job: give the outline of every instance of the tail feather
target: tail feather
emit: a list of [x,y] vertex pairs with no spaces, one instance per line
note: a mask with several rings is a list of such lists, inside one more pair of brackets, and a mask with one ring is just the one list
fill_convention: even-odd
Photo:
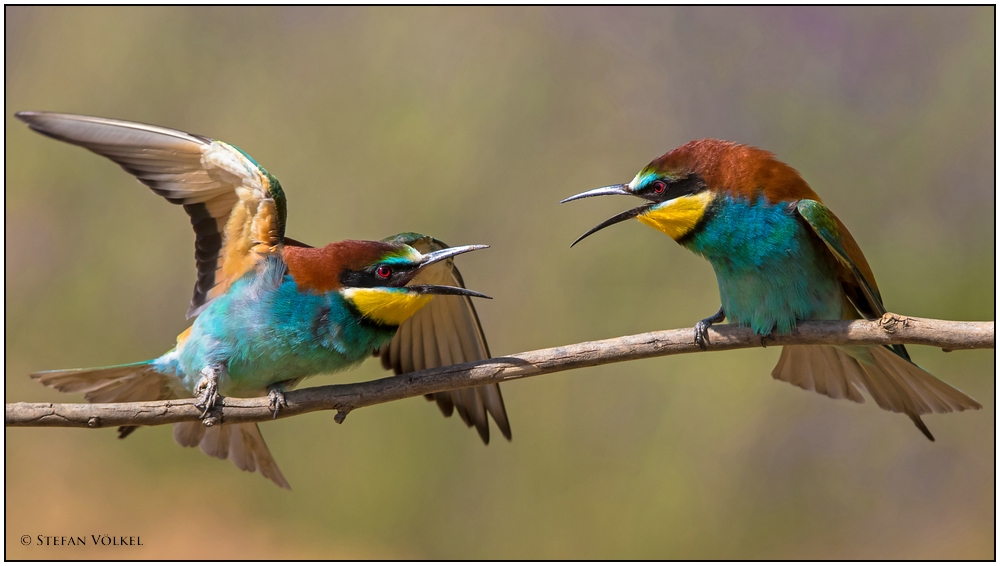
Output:
[[256,423],[231,424],[206,427],[200,422],[175,423],[174,436],[176,441],[183,446],[188,447],[200,446],[201,450],[207,455],[222,459],[228,458],[241,470],[252,472],[257,471],[280,487],[291,489],[289,484],[278,467],[263,438]]
[[821,346],[784,346],[778,363],[772,373],[773,378],[787,382],[806,390],[813,391],[835,399],[846,398],[859,403],[864,403],[862,392],[867,391],[864,382],[864,373],[856,370],[856,364],[853,359],[833,347]]
[[[86,400],[93,403],[150,401],[186,397],[190,396],[175,376],[158,373],[149,361],[137,363],[106,367],[48,371],[31,374],[32,378],[45,385],[67,393],[83,393]],[[257,471],[280,486],[289,489],[289,485],[272,457],[256,424],[252,423],[206,427],[200,421],[175,424],[174,434],[176,441],[183,446],[200,446],[206,454],[223,459],[229,458],[240,469],[252,472]],[[124,438],[133,432],[137,426],[123,426],[118,428],[119,438]]]
[[46,386],[68,393],[76,393],[83,392],[86,400],[93,403],[147,401],[171,398],[180,386],[175,377],[162,374],[156,371],[149,361],[130,364],[93,368],[45,371],[35,373],[30,376]]
[[921,406],[920,414],[933,413],[942,413],[981,409],[982,405],[964,393],[932,375],[916,365],[901,358],[885,348],[874,348],[873,352],[876,362],[875,367],[884,371],[888,374],[903,377],[900,381],[903,385],[911,387],[916,398],[913,400]]
[[924,414],[980,409],[981,405],[966,394],[942,381],[889,349],[880,347],[842,348],[831,346],[784,346],[778,363],[772,372],[773,378],[835,398],[847,398],[857,402],[864,402],[861,392],[867,392],[882,409],[906,414],[929,439],[935,440],[920,418]]
[[[152,366],[150,361],[104,367],[46,371],[34,373],[30,375],[40,383],[66,393],[84,393],[85,400],[92,403],[152,401],[180,397],[183,388],[175,377],[159,373]],[[123,426],[118,428],[119,439],[124,439],[138,428],[137,426]]]

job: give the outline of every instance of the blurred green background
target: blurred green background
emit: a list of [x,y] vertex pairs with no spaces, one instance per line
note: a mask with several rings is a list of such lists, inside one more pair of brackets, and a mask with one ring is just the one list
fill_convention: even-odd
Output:
[[[874,268],[889,310],[915,316],[986,321],[994,318],[994,8],[6,8],[5,387],[6,401],[80,401],[30,382],[30,371],[131,362],[168,350],[181,330],[194,279],[193,238],[187,218],[104,159],[32,133],[12,117],[17,110],[56,110],[138,120],[212,136],[241,146],[281,180],[289,199],[289,236],[314,243],[419,230],[454,244],[489,243],[492,249],[459,260],[468,285],[497,299],[476,302],[495,355],[691,324],[719,307],[715,279],[709,264],[639,223],[624,223],[569,250],[573,238],[628,204],[613,198],[558,206],[559,199],[593,187],[629,180],[647,161],[693,138],[719,137],[767,148],[798,169],[854,233]],[[112,430],[5,429],[6,558],[994,558],[994,351],[955,352],[913,347],[919,364],[984,402],[983,411],[926,418],[939,441],[928,443],[906,418],[866,405],[830,400],[770,379],[778,348],[662,358],[538,377],[503,386],[515,440],[483,446],[474,433],[420,398],[355,411],[341,426],[328,411],[261,425],[293,492],[173,442],[170,427],[143,429],[121,442]],[[144,546],[128,548],[20,546],[20,535],[140,535]],[[307,385],[372,379],[385,374],[373,360],[349,373],[313,378]]]

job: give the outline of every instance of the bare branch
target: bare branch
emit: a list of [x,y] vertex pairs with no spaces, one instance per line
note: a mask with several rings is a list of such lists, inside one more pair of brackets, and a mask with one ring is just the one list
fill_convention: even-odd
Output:
[[[470,363],[431,369],[360,383],[314,387],[286,393],[287,408],[280,410],[279,419],[319,410],[337,410],[336,421],[340,422],[354,409],[435,392],[496,383],[584,367],[669,355],[702,351],[693,341],[694,328],[685,328],[634,335],[532,351]],[[994,348],[994,322],[964,322],[904,317],[890,313],[877,320],[803,322],[791,333],[760,338],[749,329],[728,325],[713,326],[708,332],[709,352],[772,345],[819,344],[838,345],[920,344],[940,347],[946,350]],[[194,406],[194,399],[146,402],[91,404],[16,403],[5,406],[5,426],[84,427],[96,428],[127,425],[153,425],[200,420],[201,410]],[[273,419],[268,398],[229,398],[221,398],[212,414],[205,419],[207,425],[218,423],[264,422]]]

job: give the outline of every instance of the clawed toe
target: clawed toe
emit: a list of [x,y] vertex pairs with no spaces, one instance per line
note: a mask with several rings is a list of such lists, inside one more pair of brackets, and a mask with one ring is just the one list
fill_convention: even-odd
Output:
[[196,401],[195,406],[204,409],[200,418],[204,419],[215,405],[219,396],[218,393],[218,369],[211,367],[203,370],[201,378],[194,388],[194,393],[196,397]]
[[279,389],[270,389],[268,396],[269,398],[269,407],[273,412],[273,419],[277,418],[280,409],[287,408],[287,404],[284,393]]
[[722,322],[725,318],[724,309],[720,307],[719,311],[710,317],[701,320],[694,325],[694,342],[703,350],[707,350],[707,347],[710,343],[707,332],[710,327],[715,323]]
[[197,397],[197,401],[195,405],[197,407],[204,408],[200,418],[204,419],[209,413],[214,406],[218,398],[217,389],[208,387],[204,387],[202,393]]
[[703,350],[707,350],[708,340],[707,335],[707,331],[710,325],[703,320],[696,323],[694,329],[695,329],[694,338],[695,343]]

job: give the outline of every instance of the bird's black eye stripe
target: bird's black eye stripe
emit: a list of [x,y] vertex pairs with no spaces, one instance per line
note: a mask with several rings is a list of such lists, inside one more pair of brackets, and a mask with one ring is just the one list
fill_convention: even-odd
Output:
[[340,276],[340,282],[345,287],[396,287],[405,285],[411,277],[413,269],[380,264],[363,271],[343,271]]
[[654,202],[664,202],[678,197],[697,193],[705,189],[707,185],[699,174],[692,173],[685,177],[674,180],[666,179],[657,179],[649,183],[638,193],[641,197]]

